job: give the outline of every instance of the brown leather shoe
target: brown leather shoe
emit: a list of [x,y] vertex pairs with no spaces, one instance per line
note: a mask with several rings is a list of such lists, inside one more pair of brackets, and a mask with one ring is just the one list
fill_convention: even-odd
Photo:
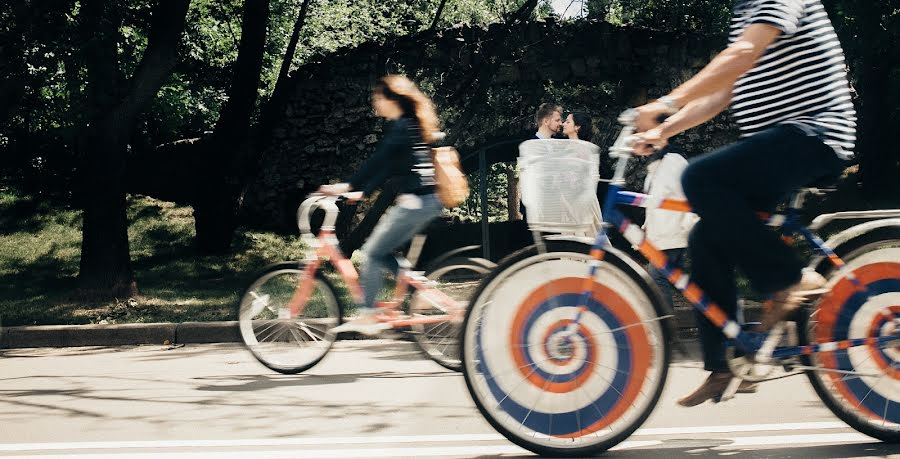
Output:
[[733,377],[732,373],[728,371],[723,371],[719,372],[712,372],[702,385],[692,393],[678,400],[677,404],[684,407],[693,407],[712,399],[718,400],[722,395]]
[[773,294],[771,299],[767,305],[767,310],[761,320],[761,324],[757,330],[763,332],[768,332],[773,326],[787,318],[791,313],[799,308],[803,301],[812,296],[819,295],[828,291],[823,288],[826,284],[826,279],[818,273],[812,270],[804,269],[802,273],[801,280],[795,284]]

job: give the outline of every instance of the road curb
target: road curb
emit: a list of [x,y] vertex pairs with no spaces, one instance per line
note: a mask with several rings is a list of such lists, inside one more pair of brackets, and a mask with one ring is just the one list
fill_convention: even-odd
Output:
[[[233,343],[242,341],[237,321],[212,322],[158,323],[144,324],[87,325],[16,326],[0,328],[0,349],[48,347],[109,346],[175,343],[182,344]],[[692,310],[679,308],[676,312],[676,323],[678,337],[683,340],[696,339],[696,332],[694,314]],[[757,304],[745,309],[745,315],[748,321],[757,320],[761,312]],[[355,333],[345,333],[338,337],[342,340],[371,339],[369,337]]]
[[[0,349],[36,348],[43,347],[119,346],[128,345],[167,344],[190,344],[241,343],[242,339],[237,321],[210,322],[161,323],[141,324],[21,326],[0,328]],[[339,340],[362,340],[383,338],[383,336],[369,336],[353,332],[340,334]]]
[[168,341],[175,342],[177,324],[171,323],[155,323],[153,324],[89,325],[62,325],[40,326],[25,326],[4,328],[2,334],[5,338],[2,343],[2,348],[66,347],[89,346],[109,346],[143,344],[162,344]]
[[231,343],[236,342],[242,342],[238,321],[224,321],[222,322],[187,322],[177,324],[174,342],[181,344]]

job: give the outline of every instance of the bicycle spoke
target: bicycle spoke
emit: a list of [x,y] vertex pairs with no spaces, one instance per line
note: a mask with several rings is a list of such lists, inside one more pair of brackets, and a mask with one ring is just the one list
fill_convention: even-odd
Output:
[[258,329],[254,329],[254,333],[258,336],[270,330],[275,327],[279,324],[279,320],[266,320],[264,325]]
[[308,326],[304,325],[300,326],[298,326],[299,329],[305,333],[315,342],[320,342],[323,340],[313,334],[310,330]]
[[[533,405],[539,403],[545,393],[547,388],[551,382],[550,380],[544,382],[543,386],[540,391],[537,398],[532,406],[526,414],[524,418],[520,424],[520,429],[525,427],[525,424],[530,416],[534,410]],[[532,429],[532,438],[535,438],[537,434],[537,431]],[[551,375],[552,380],[556,375]],[[551,415],[551,424],[552,422],[552,413]]]
[[300,335],[298,329],[294,326],[290,326],[292,327],[286,327],[288,330],[291,336],[298,342],[304,342],[307,341],[303,339],[302,335]]
[[[496,408],[500,408],[500,405],[510,397],[520,387],[527,382],[530,377],[537,371],[537,367],[536,364],[534,364],[528,366],[536,366],[526,377],[521,379],[516,385],[513,389],[506,393],[502,399],[497,402]],[[523,366],[519,368],[524,368]]]
[[[262,341],[268,341],[268,339],[275,335],[281,329],[281,325],[279,321],[273,321],[272,325],[271,325],[264,330],[265,331],[271,331],[266,337],[261,340]],[[258,336],[262,335],[262,330]]]

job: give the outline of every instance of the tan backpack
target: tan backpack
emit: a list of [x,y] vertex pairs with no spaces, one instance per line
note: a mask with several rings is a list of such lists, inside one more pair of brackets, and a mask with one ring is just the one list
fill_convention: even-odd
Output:
[[437,195],[445,208],[453,208],[458,206],[465,201],[469,194],[470,190],[467,177],[462,170],[458,152],[455,148],[448,146],[432,148],[432,161],[434,166]]

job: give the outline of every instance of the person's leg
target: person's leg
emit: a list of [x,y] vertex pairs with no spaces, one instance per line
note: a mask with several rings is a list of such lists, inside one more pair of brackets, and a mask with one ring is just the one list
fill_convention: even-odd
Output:
[[[728,252],[712,243],[713,238],[707,236],[708,228],[703,219],[694,226],[689,238],[689,255],[691,259],[691,278],[703,291],[706,296],[714,302],[732,319],[736,318],[737,306],[737,294],[734,262],[727,256]],[[704,356],[704,367],[707,371],[714,372],[729,371],[725,358],[725,350],[724,337],[720,329],[708,320],[699,310],[695,309],[699,335]]]
[[[668,280],[664,273],[651,265],[646,266],[652,278],[659,287],[664,299],[668,302],[671,307],[674,307],[674,301],[675,289]],[[669,262],[675,265],[683,265],[683,260],[686,249],[680,248],[663,250]]]
[[833,174],[843,166],[832,150],[816,137],[810,136],[793,126],[778,126],[701,157],[691,163],[685,171],[682,180],[685,193],[693,209],[704,221],[708,242],[731,252],[736,265],[750,280],[754,288],[764,293],[773,293],[798,282],[803,264],[791,248],[784,244],[779,235],[760,220],[755,212],[770,210],[793,191],[822,177]]
[[[769,210],[795,189],[835,172],[843,165],[831,149],[816,139],[791,126],[779,126],[699,158],[689,165],[681,180],[692,209],[702,218],[691,234],[690,249],[693,279],[713,302],[717,303],[731,318],[735,318],[736,308],[735,267],[741,269],[757,289],[765,293],[772,293],[795,284],[799,281],[803,264],[792,250],[782,242],[778,234],[766,226],[756,215],[756,211]],[[698,324],[704,355],[704,367],[712,373],[706,382],[693,393],[678,401],[682,406],[693,406],[721,395],[732,377],[724,358],[724,338],[719,329],[702,317]]]
[[383,285],[385,271],[397,274],[398,264],[394,254],[395,250],[408,242],[416,234],[425,228],[431,220],[440,214],[440,204],[430,196],[422,196],[422,208],[410,209],[398,206],[392,207],[378,223],[370,236],[361,249],[364,256],[360,277],[361,284],[365,296],[365,300],[361,307],[372,308]]

